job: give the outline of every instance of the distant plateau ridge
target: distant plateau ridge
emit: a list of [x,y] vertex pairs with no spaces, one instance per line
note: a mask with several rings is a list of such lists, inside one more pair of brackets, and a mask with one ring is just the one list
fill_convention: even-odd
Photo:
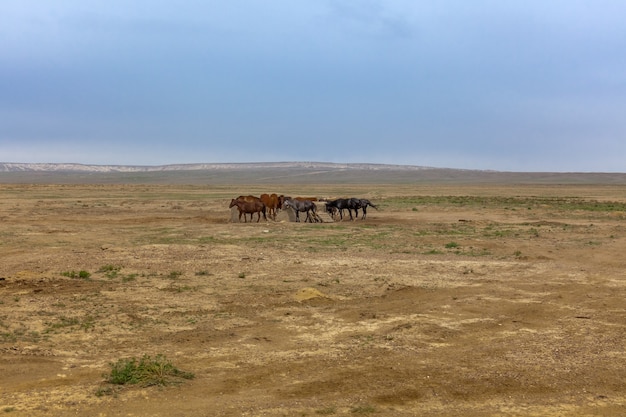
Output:
[[434,169],[426,167],[405,165],[355,163],[296,162],[241,163],[204,163],[157,165],[153,166],[145,165],[97,165],[73,163],[22,163],[0,162],[0,172],[65,172],[120,173],[178,171],[219,170],[248,170],[271,169],[320,169],[343,170],[413,170]]
[[435,184],[523,184],[611,184],[626,185],[626,173],[593,173],[519,172],[441,168],[407,165],[360,163],[294,162],[220,163],[177,164],[152,166],[132,165],[93,165],[74,163],[24,163],[0,162],[0,183],[142,183],[165,184],[282,184],[286,183],[303,184]]

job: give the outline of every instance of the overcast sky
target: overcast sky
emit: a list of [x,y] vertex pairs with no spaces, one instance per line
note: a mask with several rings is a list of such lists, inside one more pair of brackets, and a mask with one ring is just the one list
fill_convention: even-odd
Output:
[[626,172],[626,0],[470,0],[304,0],[180,0],[171,2],[155,0],[1,0],[0,5],[0,162],[73,162],[91,164],[154,165],[205,162],[271,162],[288,161],[363,162],[511,171],[569,171]]

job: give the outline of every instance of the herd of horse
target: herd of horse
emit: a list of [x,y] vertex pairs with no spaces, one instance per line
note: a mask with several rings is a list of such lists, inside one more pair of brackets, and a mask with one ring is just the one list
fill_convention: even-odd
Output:
[[342,198],[331,200],[327,200],[312,198],[297,197],[293,198],[275,194],[263,194],[259,197],[250,195],[246,196],[240,196],[231,200],[229,208],[237,207],[240,221],[243,214],[244,222],[247,222],[247,214],[250,214],[251,223],[255,213],[257,216],[257,222],[259,222],[262,214],[265,221],[268,216],[275,221],[277,213],[281,210],[292,209],[295,213],[295,221],[300,223],[300,213],[306,213],[305,222],[323,222],[317,212],[317,207],[316,202],[323,202],[327,213],[335,220],[338,218],[343,221],[344,213],[346,209],[351,220],[358,219],[360,209],[362,213],[361,219],[365,219],[367,215],[367,208],[368,206],[378,209],[370,200],[358,198]]

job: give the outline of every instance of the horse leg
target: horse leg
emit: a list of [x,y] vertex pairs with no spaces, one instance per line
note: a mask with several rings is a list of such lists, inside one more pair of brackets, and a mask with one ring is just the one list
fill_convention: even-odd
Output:
[[313,219],[315,223],[321,222],[320,221],[321,219],[319,217],[316,212],[317,211],[312,210],[312,221]]

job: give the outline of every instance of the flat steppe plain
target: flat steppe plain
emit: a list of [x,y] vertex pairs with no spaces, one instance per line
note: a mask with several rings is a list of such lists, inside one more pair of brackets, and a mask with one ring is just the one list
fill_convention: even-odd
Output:
[[[0,411],[11,416],[298,416],[335,415],[428,416],[626,416],[626,183],[486,183],[341,183],[261,184],[240,178],[236,185],[109,183],[0,183]],[[318,223],[290,223],[285,216],[257,223],[231,223],[230,199],[239,195],[266,193],[325,198],[356,196],[370,199],[380,210],[368,209],[368,219]],[[106,381],[114,362],[163,354],[173,365],[196,376],[167,386],[113,385]]]

